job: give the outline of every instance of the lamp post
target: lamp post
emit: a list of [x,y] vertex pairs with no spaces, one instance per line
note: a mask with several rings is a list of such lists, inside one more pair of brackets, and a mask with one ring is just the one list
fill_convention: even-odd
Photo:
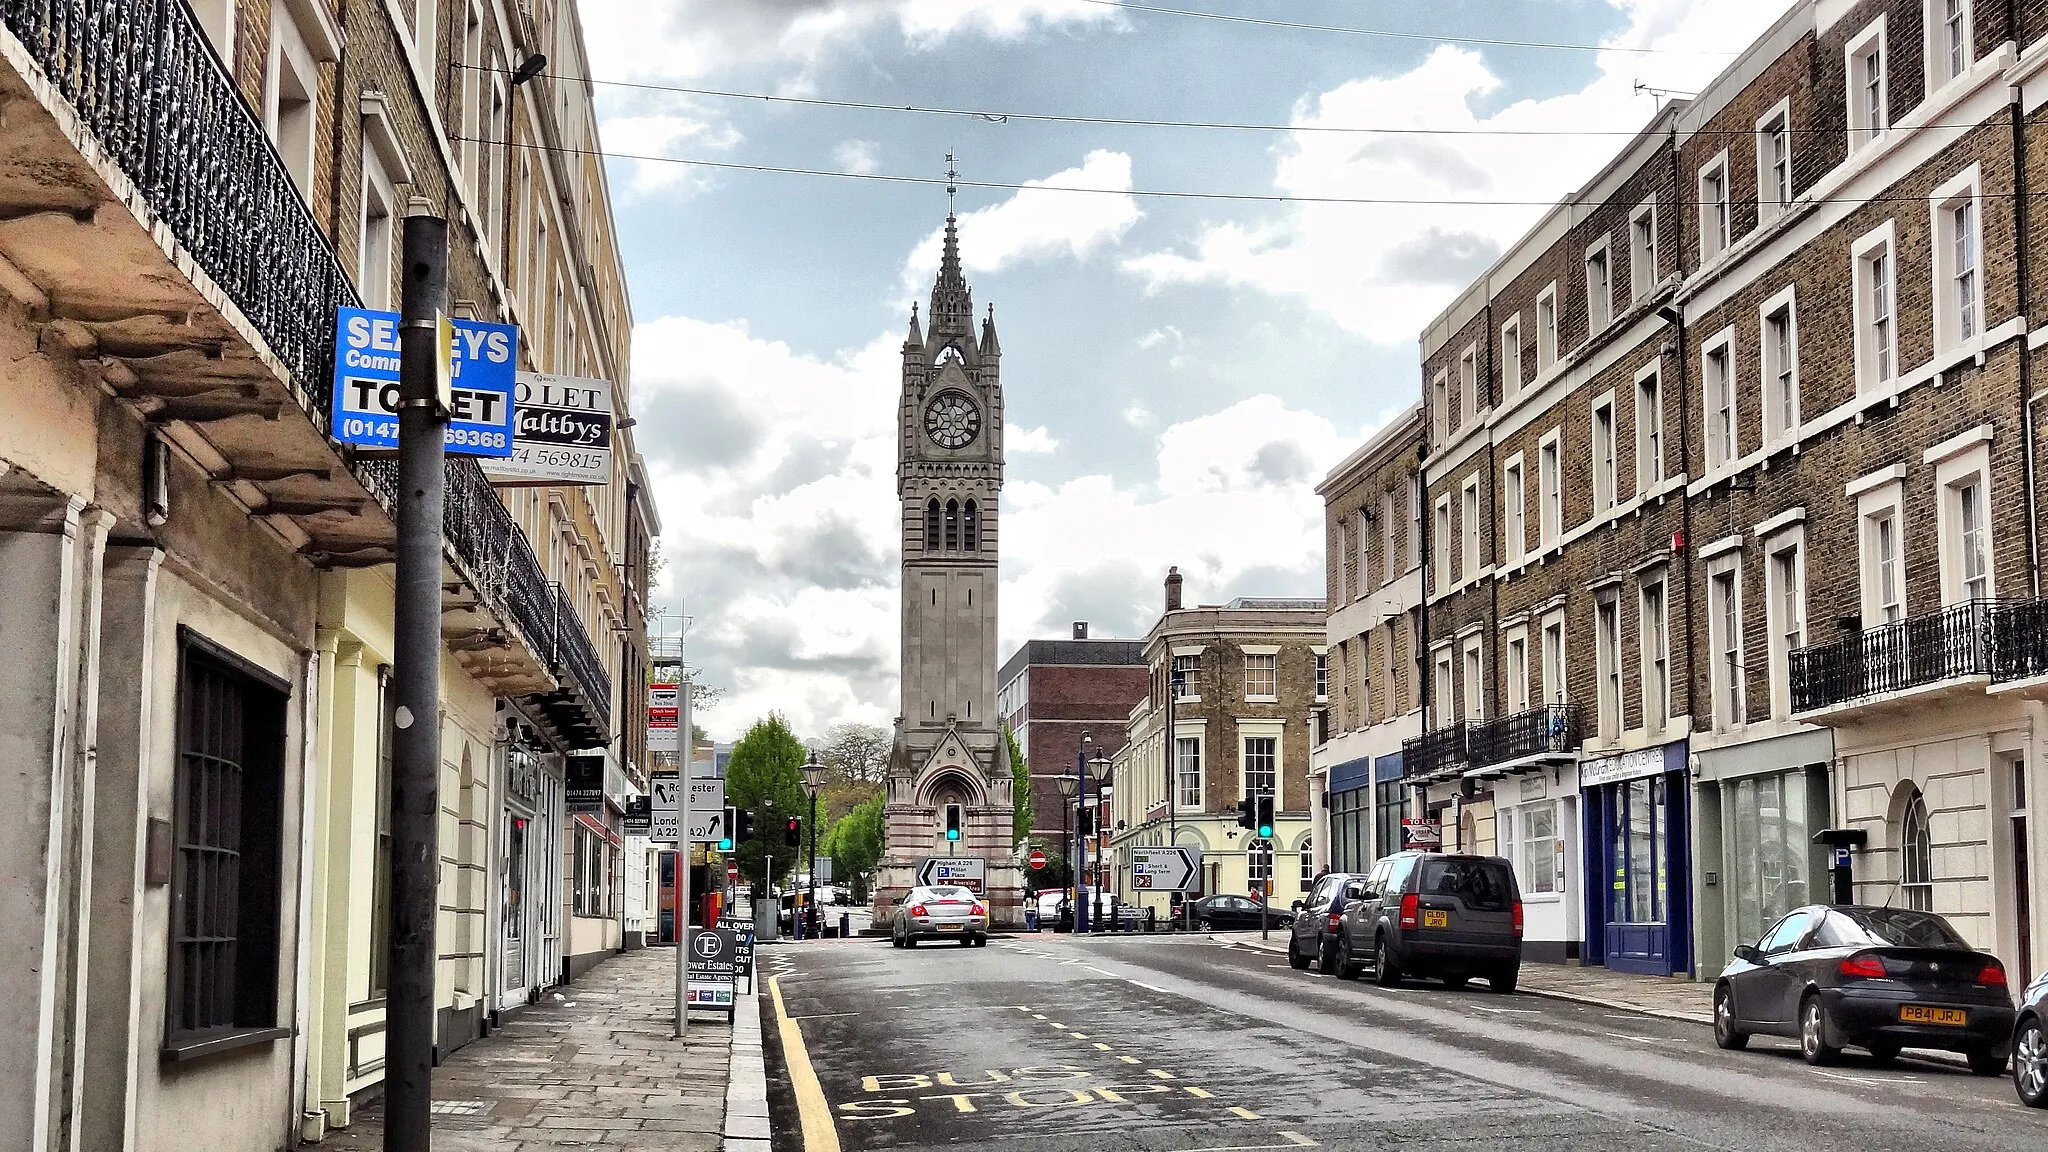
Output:
[[819,761],[817,751],[812,749],[806,762],[800,770],[809,796],[809,851],[808,890],[803,917],[799,918],[799,939],[805,938],[805,920],[812,935],[820,929],[816,906],[817,821],[818,795],[824,784],[828,767]]
[[1093,751],[1092,734],[1083,733],[1081,747],[1077,753],[1078,801],[1076,812],[1075,859],[1076,909],[1075,932],[1079,934],[1089,932],[1088,886],[1086,880],[1088,863],[1087,844],[1088,764]]
[[1091,824],[1095,848],[1094,881],[1093,894],[1096,904],[1091,920],[1091,927],[1098,932],[1103,930],[1100,913],[1102,898],[1106,892],[1110,897],[1110,931],[1116,929],[1114,893],[1110,888],[1111,880],[1107,867],[1108,861],[1105,807],[1109,806],[1113,791],[1109,758],[1098,756],[1091,761],[1098,784],[1098,798],[1095,804],[1095,819]]
[[1074,840],[1071,825],[1073,805],[1078,779],[1074,776],[1062,774],[1055,779],[1056,786],[1063,799],[1062,808],[1062,824],[1063,852],[1067,857],[1070,884],[1076,882],[1073,856]]

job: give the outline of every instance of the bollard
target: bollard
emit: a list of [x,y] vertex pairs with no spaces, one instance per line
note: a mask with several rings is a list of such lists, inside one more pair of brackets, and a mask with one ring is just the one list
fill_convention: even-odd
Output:
[[842,939],[850,938],[851,934],[850,929],[850,914],[842,912],[839,918],[839,937]]
[[1148,906],[1146,909],[1144,931],[1149,934],[1156,930],[1156,917],[1157,911],[1156,907]]

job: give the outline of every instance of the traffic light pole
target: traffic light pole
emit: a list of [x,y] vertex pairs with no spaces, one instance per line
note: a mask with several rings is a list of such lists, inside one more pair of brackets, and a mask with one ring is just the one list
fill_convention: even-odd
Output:
[[1262,941],[1270,939],[1269,899],[1271,887],[1270,865],[1271,857],[1271,841],[1266,839],[1265,844],[1267,849],[1269,864],[1269,874],[1266,880],[1260,884],[1261,937]]
[[[675,926],[675,1005],[674,1038],[681,1039],[688,1035],[687,964],[690,942],[689,928],[691,893],[690,865],[691,789],[689,752],[686,752],[679,782],[677,844],[677,902]],[[691,748],[691,737],[686,728],[683,736],[685,749]],[[681,686],[687,700],[692,685],[686,679]],[[686,718],[690,712],[686,703],[682,713]]]

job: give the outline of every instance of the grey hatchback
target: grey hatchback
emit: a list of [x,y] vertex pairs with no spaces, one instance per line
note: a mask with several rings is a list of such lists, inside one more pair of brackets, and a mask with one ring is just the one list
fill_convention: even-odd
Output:
[[1344,909],[1336,942],[1338,976],[1354,979],[1369,961],[1378,984],[1391,987],[1407,976],[1439,978],[1452,987],[1461,987],[1473,977],[1484,977],[1495,992],[1512,992],[1517,983],[1522,950],[1523,910],[1511,865],[1501,857],[1407,851],[1382,858],[1367,877],[1363,892]]

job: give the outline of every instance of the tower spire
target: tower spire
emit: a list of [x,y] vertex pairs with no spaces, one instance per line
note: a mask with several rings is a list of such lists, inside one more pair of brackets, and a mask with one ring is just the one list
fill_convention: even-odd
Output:
[[957,169],[955,155],[949,151],[947,158],[947,188],[949,199],[949,213],[946,221],[941,266],[935,282],[929,310],[931,330],[934,335],[970,335],[973,316],[971,293],[964,279],[959,252],[956,209]]

